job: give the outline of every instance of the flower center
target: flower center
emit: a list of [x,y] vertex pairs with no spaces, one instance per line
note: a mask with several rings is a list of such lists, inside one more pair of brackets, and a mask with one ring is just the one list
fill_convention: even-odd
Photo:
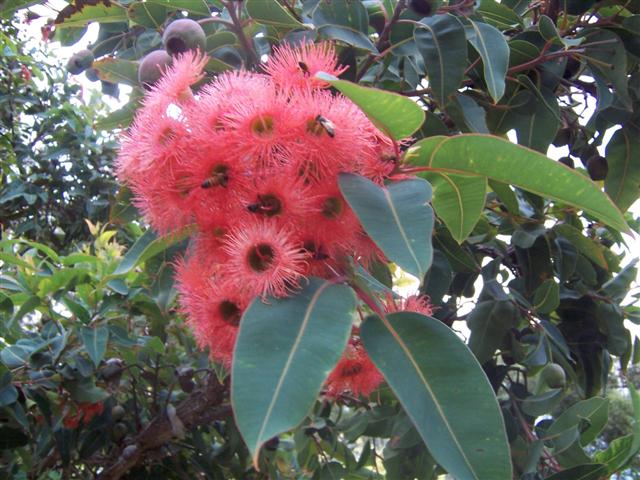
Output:
[[356,375],[361,372],[363,368],[361,364],[354,364],[343,367],[341,370],[342,376],[347,377]]
[[252,132],[256,134],[261,136],[265,136],[272,133],[274,128],[274,121],[273,116],[260,114],[253,120],[251,124],[251,128]]
[[266,194],[262,195],[257,196],[258,201],[247,206],[248,210],[254,213],[264,214],[265,216],[270,217],[280,214],[282,211],[282,203],[276,195],[272,194]]
[[226,187],[228,183],[229,178],[228,173],[228,166],[220,164],[214,167],[212,171],[211,176],[204,180],[201,184],[201,188],[207,189],[215,186],[219,186]]
[[275,255],[274,249],[268,243],[260,243],[253,246],[248,252],[247,259],[249,266],[252,270],[258,273],[262,273],[268,269],[274,261]]
[[239,307],[233,302],[229,300],[224,300],[220,302],[218,308],[219,314],[220,314],[224,322],[232,326],[238,326],[240,322],[241,316],[241,311]]
[[334,219],[338,217],[342,213],[343,209],[343,203],[341,199],[337,197],[327,197],[324,201],[322,205],[322,214],[326,217],[330,219]]

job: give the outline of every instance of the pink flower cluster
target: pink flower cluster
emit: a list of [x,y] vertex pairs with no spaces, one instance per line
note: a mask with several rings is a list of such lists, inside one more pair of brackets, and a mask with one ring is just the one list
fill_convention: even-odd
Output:
[[[383,254],[364,233],[356,217],[340,193],[337,180],[339,172],[354,172],[380,183],[397,167],[394,146],[347,98],[330,92],[326,83],[314,77],[317,71],[338,75],[345,69],[336,66],[336,56],[330,44],[309,45],[299,48],[279,47],[264,68],[264,74],[241,71],[221,74],[194,94],[190,86],[202,82],[206,57],[191,52],[178,57],[147,96],[128,134],[124,137],[117,165],[118,176],[134,191],[136,203],[152,226],[163,234],[196,223],[197,232],[192,239],[188,257],[178,267],[181,301],[200,346],[209,347],[213,359],[229,364],[243,310],[256,295],[283,297],[296,290],[306,276],[332,278],[344,272],[349,258],[365,265]],[[351,360],[356,349],[369,377],[374,366],[360,347],[354,344],[345,353]],[[376,369],[375,378],[358,387],[356,393],[369,394],[382,379]],[[342,387],[334,382],[330,390],[335,395]],[[364,368],[349,368],[354,376]]]

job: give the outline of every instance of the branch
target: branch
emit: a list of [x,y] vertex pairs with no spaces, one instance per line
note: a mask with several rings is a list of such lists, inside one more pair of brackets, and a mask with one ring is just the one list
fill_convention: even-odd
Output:
[[[387,49],[389,45],[389,37],[393,26],[398,20],[403,9],[406,9],[405,0],[398,0],[391,18],[386,23],[376,44],[376,48],[380,53]],[[361,79],[377,58],[383,56],[382,52],[378,57],[371,53],[364,62],[357,76],[357,82]]]
[[[96,477],[99,480],[118,480],[134,467],[144,462],[149,456],[153,456],[161,446],[172,441],[175,437],[171,422],[164,411],[162,414],[154,418],[142,432],[136,436],[120,453],[119,458]],[[196,390],[180,403],[175,412],[178,418],[187,430],[200,425],[206,425],[216,419],[228,415],[231,411],[231,406],[222,403],[225,397],[226,385],[219,383],[215,375],[211,373],[206,380],[204,387]]]

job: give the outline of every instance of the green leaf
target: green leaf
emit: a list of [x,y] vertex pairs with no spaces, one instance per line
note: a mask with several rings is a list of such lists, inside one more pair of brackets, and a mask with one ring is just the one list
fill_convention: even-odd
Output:
[[130,5],[127,12],[130,20],[134,23],[153,29],[160,30],[160,29],[167,18],[167,7],[160,4],[155,4],[152,2],[147,1],[143,2],[136,2]]
[[563,397],[563,390],[558,388],[557,389],[553,389],[538,395],[533,395],[528,397],[522,401],[521,406],[523,412],[530,416],[537,417],[551,412],[559,403]]
[[284,299],[269,298],[267,302],[257,297],[244,314],[241,323],[233,359],[231,397],[237,425],[253,457],[256,467],[261,446],[271,438],[298,425],[310,411],[324,382],[344,351],[350,334],[355,305],[355,295],[348,286],[335,284],[315,278],[310,278],[307,286],[295,295]]
[[347,201],[358,217],[362,225],[373,241],[378,245],[388,258],[407,272],[417,277],[421,280],[429,268],[433,253],[431,238],[434,222],[432,209],[427,203],[431,197],[431,186],[422,179],[408,180],[391,183],[385,187],[380,187],[370,180],[359,175],[342,173],[338,178],[341,191]]
[[118,5],[113,5],[107,6],[103,4],[96,5],[85,5],[63,21],[62,24],[65,28],[72,27],[79,27],[84,26],[91,22],[96,21],[101,23],[126,22],[128,19],[126,9]]
[[461,479],[511,480],[512,469],[503,416],[488,379],[474,356],[454,332],[439,320],[411,312],[392,313],[385,318],[373,316],[366,319],[361,328],[361,336],[368,353],[395,393],[436,461],[452,476]]
[[319,34],[325,37],[342,41],[350,45],[377,53],[377,49],[367,35],[369,26],[368,14],[366,9],[360,0],[344,1],[324,0],[320,0],[313,12],[312,19],[315,26],[318,30]]
[[513,10],[501,3],[498,3],[494,0],[481,0],[479,7],[477,9],[488,23],[499,29],[504,30],[510,29],[515,27],[522,26],[522,19]]
[[[554,439],[554,443],[558,443],[557,438],[566,438],[568,433],[574,431],[579,433],[580,441],[581,445],[586,445],[595,439],[607,423],[609,402],[607,399],[600,397],[594,397],[579,402],[566,409],[550,426],[546,432],[545,437]],[[588,426],[585,430],[581,428],[586,420]]]
[[555,94],[546,88],[540,91],[533,85],[531,85],[539,99],[543,99],[534,104],[534,106],[525,113],[521,111],[512,110],[508,112],[507,117],[509,123],[516,131],[519,144],[533,149],[545,154],[556,135],[560,124],[559,119],[559,109]]
[[416,26],[414,36],[417,47],[424,60],[429,79],[429,84],[437,102],[442,106],[446,104],[448,96],[457,90],[463,79],[467,61],[467,46],[464,28],[460,21],[453,15],[446,14],[423,18]]
[[0,359],[5,366],[10,369],[17,368],[24,365],[28,360],[30,356],[33,349],[22,345],[13,345],[4,348],[0,353]]
[[608,164],[608,170],[605,182],[605,190],[620,210],[625,211],[631,206],[640,195],[640,165],[637,160],[640,156],[640,146],[635,135],[627,128],[617,130],[606,147],[606,156]]
[[555,473],[545,479],[547,480],[600,480],[606,472],[606,466],[599,464],[586,464],[584,465],[580,465]]
[[487,177],[451,174],[443,172],[424,172],[419,175],[424,178],[432,185],[433,191],[432,205],[439,218],[443,220],[455,240],[460,243],[466,239],[477,223],[484,207],[487,184]]
[[548,279],[539,286],[534,292],[533,307],[539,314],[546,314],[550,313],[558,307],[560,303],[559,290],[559,285],[552,279]]
[[291,29],[296,28],[302,28],[303,26],[297,19],[276,0],[247,0],[244,5],[250,17],[260,24],[278,27],[282,27]]
[[109,329],[105,326],[99,326],[95,328],[89,327],[82,327],[80,333],[85,349],[96,367],[98,367],[106,352],[107,343],[109,335]]
[[608,265],[604,256],[602,245],[585,236],[576,228],[568,224],[560,224],[553,227],[553,231],[565,238],[581,253],[605,270],[608,270]]
[[146,3],[165,6],[173,10],[184,11],[205,17],[209,17],[211,13],[207,4],[206,0],[146,0]]
[[539,153],[497,137],[477,134],[465,134],[451,137],[432,137],[418,142],[407,151],[406,160],[412,164],[459,174],[476,174],[516,186],[541,196],[566,203],[581,209],[622,232],[629,230],[622,214],[606,195],[599,189],[597,185],[583,175]]
[[469,20],[469,27],[466,28],[467,38],[471,44],[476,50],[482,59],[484,70],[484,75],[490,95],[496,103],[501,99],[505,91],[505,79],[509,63],[509,56],[510,52],[509,47],[502,33],[494,27],[486,23]]
[[194,226],[187,226],[178,231],[158,238],[151,229],[147,230],[134,244],[127,252],[122,260],[110,277],[122,275],[127,273],[143,262],[164,251],[170,247],[180,242],[189,236],[194,230]]
[[399,140],[409,136],[416,132],[424,122],[425,114],[421,107],[408,98],[398,94],[373,88],[365,87],[343,80],[339,80],[332,76],[319,72],[318,77],[326,81],[355,103],[380,130],[395,140]]
[[90,378],[82,378],[84,379],[64,382],[64,387],[70,394],[74,401],[82,403],[95,403],[106,399],[109,395],[105,390],[96,386]]
[[476,307],[470,314],[467,320],[467,323],[471,333],[469,340],[469,347],[478,359],[479,363],[484,363],[491,358],[496,350],[501,344],[506,332],[514,325],[517,318],[517,311],[514,305],[509,301],[499,301],[487,300],[478,303]]
[[122,83],[133,86],[138,86],[138,63],[133,61],[119,59],[111,57],[107,57],[93,62],[93,67],[98,71],[98,75],[101,80],[113,83]]

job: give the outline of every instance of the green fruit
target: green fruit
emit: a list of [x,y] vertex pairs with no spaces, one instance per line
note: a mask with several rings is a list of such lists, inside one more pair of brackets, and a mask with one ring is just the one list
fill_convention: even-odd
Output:
[[558,161],[563,164],[571,168],[575,168],[574,162],[572,158],[570,157],[561,157]]
[[127,425],[121,422],[118,422],[113,426],[112,431],[112,437],[114,441],[118,441],[122,439],[127,435],[128,431]]
[[206,34],[200,25],[196,22],[190,19],[180,19],[171,23],[166,29],[163,35],[163,44],[167,52],[172,55],[176,55],[191,50],[198,49],[204,53],[206,46]]
[[66,67],[69,73],[76,75],[81,73],[92,66],[94,59],[95,59],[93,53],[89,50],[85,49],[78,52],[73,55],[69,60]]
[[158,50],[150,52],[140,62],[138,70],[138,80],[141,85],[147,87],[151,86],[157,82],[161,77],[166,69],[172,63],[172,57],[164,50]]
[[603,180],[606,178],[608,171],[608,164],[606,158],[599,155],[597,155],[590,158],[587,162],[587,170],[592,180],[597,181]]
[[559,365],[555,363],[551,363],[544,368],[541,373],[541,379],[548,387],[553,388],[564,388],[566,381],[566,375],[564,369]]
[[126,412],[124,408],[120,405],[117,405],[112,408],[111,412],[111,416],[114,421],[118,421],[122,419],[125,416]]

